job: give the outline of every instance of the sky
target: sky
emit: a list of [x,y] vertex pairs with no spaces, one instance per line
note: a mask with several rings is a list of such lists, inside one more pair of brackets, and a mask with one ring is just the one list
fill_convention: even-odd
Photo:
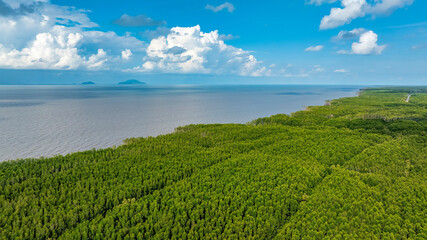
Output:
[[151,84],[328,84],[361,85],[427,85],[427,0],[279,0],[256,1],[250,0],[185,0],[175,1],[158,0],[154,1],[144,0],[0,0],[0,84],[76,84],[87,81],[103,84],[115,83],[128,79],[136,79]]

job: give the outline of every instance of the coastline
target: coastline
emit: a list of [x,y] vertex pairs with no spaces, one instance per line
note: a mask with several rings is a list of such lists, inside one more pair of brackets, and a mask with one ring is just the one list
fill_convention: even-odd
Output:
[[[187,122],[183,121],[175,125],[169,126],[166,121],[165,126],[162,131],[153,134],[153,130],[151,134],[138,133],[131,130],[130,129],[128,134],[121,134],[124,136],[120,138],[117,137],[115,140],[110,137],[106,137],[96,136],[98,130],[92,133],[96,135],[89,136],[92,138],[97,138],[100,140],[91,140],[81,139],[80,147],[76,148],[72,147],[73,141],[66,147],[70,149],[59,150],[54,146],[43,152],[38,154],[31,153],[27,155],[21,151],[16,154],[11,154],[14,152],[6,152],[5,155],[9,156],[8,158],[0,159],[0,161],[12,161],[22,159],[33,159],[46,158],[58,155],[64,155],[71,154],[76,152],[80,152],[89,151],[93,149],[100,149],[111,148],[115,146],[119,146],[123,144],[123,141],[129,138],[147,137],[151,136],[152,137],[173,133],[175,128],[182,126],[185,126],[189,124],[204,124],[229,123],[244,124],[255,119],[262,117],[267,117],[271,115],[283,113],[287,114],[291,114],[295,112],[307,110],[312,106],[322,106],[325,102],[332,101],[327,96],[319,95],[314,95],[308,90],[303,90],[307,88],[310,90],[310,86],[305,86],[300,88],[301,94],[307,94],[308,98],[314,97],[321,100],[313,102],[316,104],[305,105],[307,106],[301,106],[301,108],[296,107],[298,103],[298,100],[295,104],[295,100],[289,100],[293,103],[288,106],[294,106],[292,111],[283,111],[284,109],[276,106],[277,111],[273,111],[269,113],[261,113],[263,111],[266,112],[264,108],[264,104],[260,104],[256,111],[260,113],[256,113],[251,117],[243,118],[239,121],[235,121],[225,120],[224,122],[223,116],[226,116],[227,119],[233,119],[227,116],[229,114],[238,114],[238,112],[229,110],[227,113],[221,114],[215,114],[215,118],[204,118],[200,121],[194,120],[195,118]],[[286,94],[276,95],[269,95],[270,98],[285,99],[302,99],[306,95],[301,95],[297,92],[294,93],[296,86],[282,86],[283,91],[291,91],[289,92],[283,92]],[[247,86],[233,86],[229,88],[233,90],[241,88],[245,89],[249,89],[247,93],[247,99],[256,99],[258,93],[251,90],[253,88],[254,90],[258,88]],[[347,86],[328,86],[323,88],[327,89],[331,88],[335,89],[344,88],[346,92],[341,93],[346,97],[351,96],[355,96],[355,91],[349,91]],[[216,91],[221,91],[220,87],[217,86],[212,89],[206,86],[204,91],[215,91],[212,93],[208,93],[208,98],[210,95],[214,96],[217,94]],[[248,109],[248,110],[253,111],[254,106],[251,106],[251,102],[247,104],[241,106]],[[35,148],[37,145],[28,145],[27,149]],[[13,140],[14,137],[12,131],[9,135],[10,135]],[[48,141],[43,147],[49,147]],[[38,91],[43,88],[43,87],[37,86]],[[77,88],[86,89],[91,89],[89,88],[82,88],[78,85]],[[65,87],[67,88],[75,89],[77,87],[69,87]],[[126,116],[126,112],[124,112],[120,115]],[[337,95],[338,93],[332,92],[333,95]],[[318,88],[318,86],[313,86],[312,88]],[[179,87],[180,91],[184,87]],[[0,153],[2,148],[0,143]],[[227,88],[226,91],[232,91]],[[225,102],[224,104],[229,104],[229,102]],[[117,129],[113,129],[114,131],[118,131]],[[11,149],[10,147],[3,149]],[[271,89],[268,86],[266,89]],[[273,90],[276,87],[271,87]],[[240,111],[240,108],[235,110]],[[69,117],[74,118],[74,115]],[[80,139],[75,139],[74,142]],[[49,88],[53,88],[50,85]],[[151,85],[150,88],[154,88]],[[68,114],[65,111],[64,114]],[[82,114],[81,117],[85,117]],[[65,126],[60,128],[66,128]],[[35,129],[31,131],[37,131]],[[60,100],[63,102],[65,100]],[[353,88],[356,90],[356,87]],[[271,93],[274,94],[274,91]],[[197,87],[197,89],[201,87]],[[234,92],[230,92],[229,94]],[[39,149],[41,147],[37,147]],[[250,96],[255,95],[252,97]]]

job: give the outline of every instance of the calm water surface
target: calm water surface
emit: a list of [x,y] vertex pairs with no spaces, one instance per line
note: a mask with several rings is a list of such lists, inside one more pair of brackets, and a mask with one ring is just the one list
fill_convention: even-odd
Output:
[[360,88],[359,86],[202,86],[95,86],[0,86],[0,161],[21,158],[29,158],[74,152],[96,148],[103,148],[121,144],[124,139],[131,137],[143,137],[169,133],[179,126],[200,123],[245,123],[254,119],[280,113],[291,113],[312,105],[323,105],[325,100],[354,96]]

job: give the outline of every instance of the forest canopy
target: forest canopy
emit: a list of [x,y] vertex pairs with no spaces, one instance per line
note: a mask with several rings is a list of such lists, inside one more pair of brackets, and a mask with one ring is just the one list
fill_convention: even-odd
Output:
[[392,88],[371,88],[361,91],[360,96],[329,101],[327,105],[310,107],[290,115],[280,114],[255,120],[247,124],[225,124],[191,125],[178,128],[173,133],[156,137],[126,139],[121,146],[98,150],[93,150],[48,158],[16,160],[0,163],[0,239],[278,239],[427,239],[427,87],[396,87]]

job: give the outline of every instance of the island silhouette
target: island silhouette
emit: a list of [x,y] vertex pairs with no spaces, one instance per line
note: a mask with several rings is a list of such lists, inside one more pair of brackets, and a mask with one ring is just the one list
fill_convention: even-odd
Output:
[[145,83],[135,79],[131,79],[117,83],[120,84],[126,85],[133,84],[147,84]]
[[85,81],[87,82],[82,82],[81,85],[91,85],[96,84],[94,82],[90,81]]

